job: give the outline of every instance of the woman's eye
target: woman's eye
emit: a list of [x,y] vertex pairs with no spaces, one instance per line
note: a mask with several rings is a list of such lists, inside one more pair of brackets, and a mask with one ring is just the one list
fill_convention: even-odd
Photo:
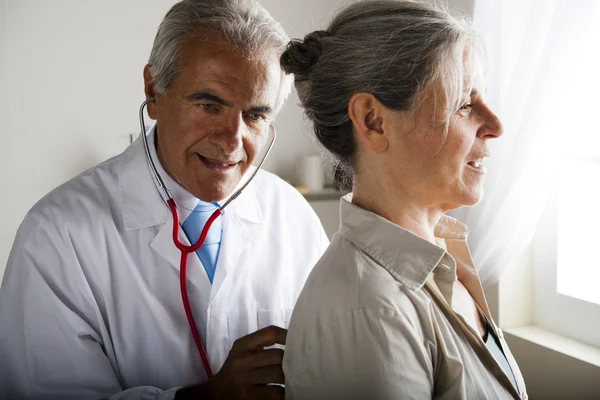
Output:
[[469,112],[473,108],[473,104],[471,103],[464,103],[459,109],[459,111],[465,112]]

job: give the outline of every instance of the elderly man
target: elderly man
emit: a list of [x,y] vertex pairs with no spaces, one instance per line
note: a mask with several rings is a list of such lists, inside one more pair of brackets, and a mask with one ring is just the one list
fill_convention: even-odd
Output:
[[[308,273],[327,245],[327,238],[315,214],[295,190],[273,175],[262,171],[211,227],[205,246],[189,256],[189,296],[197,327],[215,376],[208,378],[191,333],[180,296],[179,281],[180,254],[172,240],[173,221],[147,163],[140,138],[123,153],[87,171],[51,192],[29,212],[16,235],[0,294],[0,397],[45,399],[187,399],[283,398],[284,379],[281,367],[282,350],[270,346],[285,343],[285,327]],[[269,126],[291,87],[278,62],[289,38],[264,9],[250,0],[185,0],[172,7],[159,28],[144,77],[149,116],[158,122],[148,135],[151,157],[176,202],[182,224],[181,239],[194,243],[216,203],[228,198],[245,178],[267,141]]]

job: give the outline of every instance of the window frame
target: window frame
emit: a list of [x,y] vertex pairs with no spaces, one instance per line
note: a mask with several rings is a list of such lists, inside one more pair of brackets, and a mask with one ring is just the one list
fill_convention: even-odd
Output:
[[595,347],[600,349],[600,305],[559,293],[557,289],[558,263],[558,212],[560,184],[558,180],[551,188],[551,194],[544,209],[532,243],[533,289],[533,315],[534,325],[547,330]]

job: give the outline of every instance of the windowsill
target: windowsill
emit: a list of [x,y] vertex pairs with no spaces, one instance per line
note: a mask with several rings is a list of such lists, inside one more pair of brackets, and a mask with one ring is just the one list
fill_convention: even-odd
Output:
[[506,333],[562,354],[582,361],[600,368],[600,349],[554,333],[535,326],[525,326],[514,328],[506,328],[502,330]]

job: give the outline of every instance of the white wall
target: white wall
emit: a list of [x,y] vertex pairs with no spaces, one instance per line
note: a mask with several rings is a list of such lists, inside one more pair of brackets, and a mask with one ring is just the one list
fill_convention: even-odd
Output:
[[9,79],[8,74],[7,61],[7,48],[8,38],[6,34],[7,30],[8,10],[7,0],[0,0],[0,282],[3,273],[5,254],[7,254],[8,246],[12,242],[18,218],[15,214],[15,207],[16,200],[14,194],[15,180],[13,165],[14,156],[13,143],[13,135],[8,118],[9,113],[8,109],[10,96],[7,88]]
[[[265,164],[266,169],[276,173],[283,178],[293,183],[296,178],[296,166],[299,158],[309,155],[316,154],[312,138],[310,126],[303,118],[298,98],[294,92],[290,97],[285,107],[277,118],[275,125],[277,129],[278,137],[275,147]],[[335,10],[349,2],[348,0],[259,0],[283,26],[291,38],[301,38],[312,30],[325,28]]]
[[[3,187],[0,201],[0,277],[3,272],[16,230],[25,214],[35,202],[53,188],[91,166],[122,151],[128,144],[128,134],[139,131],[137,112],[143,97],[142,70],[147,60],[158,24],[175,0],[52,0],[0,0],[0,72],[2,100],[0,126],[0,181]],[[293,95],[276,122],[279,138],[265,167],[289,180],[294,178],[293,167],[298,157],[315,152],[312,143],[302,129],[298,99]],[[314,29],[322,28],[339,0],[262,0],[262,4],[280,21],[291,36],[298,37]]]
[[6,61],[6,48],[7,36],[6,34],[7,8],[6,0],[0,0],[0,189],[0,282],[5,262],[5,255],[14,235],[14,229],[15,223],[12,215],[13,211],[13,196],[9,194],[9,189],[12,188],[14,182],[12,175],[8,169],[12,163],[12,158],[11,154],[12,146],[12,135],[7,126],[7,116],[8,92],[3,89],[7,87]]
[[476,0],[447,0],[447,5],[448,3],[451,8],[458,10],[462,12],[466,15],[472,18],[475,1]]

